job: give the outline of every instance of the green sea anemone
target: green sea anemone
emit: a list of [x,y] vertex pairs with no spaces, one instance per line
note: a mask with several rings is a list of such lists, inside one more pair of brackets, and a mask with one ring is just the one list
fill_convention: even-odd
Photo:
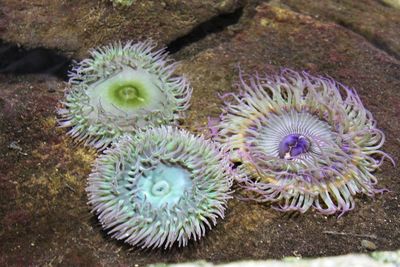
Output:
[[89,177],[87,190],[89,202],[104,228],[115,238],[122,240],[132,245],[138,245],[143,248],[170,247],[177,242],[179,246],[186,246],[190,239],[198,240],[206,233],[206,225],[210,228],[217,223],[217,217],[223,218],[227,200],[230,198],[230,189],[232,182],[232,173],[231,164],[224,153],[224,149],[218,144],[200,137],[195,136],[185,131],[168,126],[162,126],[145,131],[140,131],[134,136],[124,135],[98,158]]
[[184,77],[174,76],[175,64],[171,64],[164,49],[154,51],[154,44],[149,41],[136,43],[128,42],[124,45],[116,43],[90,51],[91,57],[83,60],[75,66],[70,74],[69,86],[62,102],[63,107],[58,110],[60,126],[70,128],[68,134],[78,141],[99,149],[104,149],[115,139],[125,133],[133,133],[141,128],[149,126],[157,126],[165,124],[176,124],[179,118],[183,117],[183,112],[188,108],[192,90],[187,81]]
[[133,4],[134,0],[111,0],[111,3],[112,1],[114,5],[116,5],[129,6]]
[[378,179],[371,173],[379,168],[386,157],[393,161],[387,154],[380,150],[385,140],[383,132],[376,128],[376,122],[369,111],[365,109],[360,99],[355,91],[331,79],[312,76],[306,73],[299,73],[289,70],[284,70],[281,75],[261,77],[257,75],[246,80],[241,75],[240,94],[227,94],[231,101],[226,100],[220,122],[213,131],[218,133],[216,140],[226,145],[230,151],[232,160],[241,163],[238,169],[241,174],[239,181],[242,187],[251,192],[250,198],[262,202],[270,201],[276,203],[279,210],[306,212],[311,206],[323,214],[343,213],[354,208],[355,204],[353,196],[360,192],[372,196],[381,190],[375,188]]

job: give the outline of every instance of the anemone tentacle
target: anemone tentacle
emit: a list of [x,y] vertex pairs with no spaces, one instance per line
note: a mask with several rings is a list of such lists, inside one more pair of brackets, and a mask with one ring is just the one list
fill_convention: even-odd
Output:
[[240,74],[239,94],[226,94],[219,124],[211,131],[219,133],[213,138],[226,145],[230,152],[232,161],[242,163],[238,168],[241,176],[238,180],[243,188],[253,193],[249,198],[262,202],[270,201],[276,204],[275,208],[285,211],[295,210],[305,213],[311,206],[323,214],[343,213],[354,208],[354,194],[364,193],[370,196],[381,190],[375,188],[378,179],[372,174],[382,163],[383,159],[388,158],[394,163],[392,158],[380,149],[385,139],[383,132],[376,128],[376,122],[370,112],[366,110],[356,92],[330,78],[316,77],[304,72],[300,73],[286,69],[279,75],[262,77],[258,75],[246,77]]
[[98,149],[104,149],[116,138],[125,133],[133,133],[141,128],[149,126],[157,126],[165,124],[176,124],[178,120],[183,117],[185,111],[189,106],[192,89],[185,77],[175,76],[174,73],[176,66],[167,56],[165,49],[155,50],[155,44],[149,41],[135,43],[129,42],[123,44],[119,42],[90,51],[90,58],[85,59],[75,65],[70,73],[69,86],[62,102],[62,108],[58,109],[60,126],[70,128],[68,134],[78,141]]
[[190,239],[198,240],[205,235],[206,227],[210,228],[217,223],[217,218],[223,218],[227,201],[231,196],[231,188],[233,177],[232,164],[226,156],[224,147],[216,143],[172,127],[161,126],[157,128],[140,131],[134,136],[124,135],[98,158],[89,177],[87,191],[89,198],[89,202],[104,228],[115,238],[123,240],[132,245],[138,245],[143,248],[170,247],[176,242],[180,246],[186,246]]

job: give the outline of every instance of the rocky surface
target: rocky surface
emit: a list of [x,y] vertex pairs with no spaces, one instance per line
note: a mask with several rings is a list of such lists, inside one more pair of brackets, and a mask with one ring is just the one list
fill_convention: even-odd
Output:
[[[201,259],[216,263],[250,259],[282,258],[287,256],[314,257],[368,251],[360,242],[373,242],[377,250],[395,250],[400,248],[399,171],[386,162],[376,174],[381,187],[389,188],[389,192],[372,199],[365,196],[357,196],[356,209],[339,218],[323,216],[310,211],[303,215],[276,212],[269,205],[231,200],[225,220],[220,220],[217,226],[198,242],[191,242],[188,247],[168,250],[141,250],[127,246],[108,237],[98,224],[96,217],[90,213],[84,189],[95,153],[88,149],[74,146],[65,136],[65,131],[56,127],[55,109],[63,94],[63,82],[47,76],[25,76],[1,75],[0,80],[0,207],[0,265],[96,266],[100,265],[139,266],[159,262],[181,262]],[[272,1],[268,3],[248,1],[244,16],[237,25],[233,25],[220,32],[211,34],[177,52],[174,57],[183,59],[178,71],[188,76],[194,88],[191,110],[182,126],[194,132],[202,132],[208,117],[219,116],[221,103],[216,94],[237,90],[234,86],[238,76],[238,62],[245,73],[263,72],[276,73],[282,67],[308,71],[314,74],[328,75],[356,89],[365,105],[374,115],[387,137],[384,149],[399,160],[400,108],[400,62],[391,52],[382,49],[365,36],[339,24],[329,16],[319,19],[312,1],[302,1],[302,9],[295,10],[289,1]],[[102,31],[97,31],[100,19],[96,19],[89,33],[84,33],[82,25],[77,23],[51,34],[55,30],[49,25],[28,38],[22,31],[13,37],[9,29],[35,25],[40,17],[32,15],[19,23],[7,21],[5,40],[37,46],[53,47],[80,57],[87,47],[112,40],[115,33],[118,38],[127,28],[106,26]],[[94,1],[82,1],[79,7],[75,5],[73,17],[63,16],[53,17],[55,28],[75,20],[86,6],[102,9],[109,19],[128,15],[127,11],[108,4]],[[19,12],[29,13],[44,7],[27,1],[5,0],[0,8],[8,17]],[[363,0],[364,5],[354,5],[354,24],[361,28],[361,11],[373,17],[380,14],[370,0]],[[382,28],[382,36],[388,35],[399,43],[400,35],[389,35],[398,11],[384,7],[387,11]],[[161,36],[162,30],[158,27],[145,29],[138,26],[135,31],[149,31],[156,40],[165,44],[179,35]],[[71,5],[79,1],[55,1],[48,10],[66,10],[62,5]],[[78,42],[65,43],[64,35],[79,36]],[[169,13],[178,16],[190,8],[177,7]],[[178,33],[189,32],[193,24],[184,29],[176,26]],[[212,5],[207,8],[209,14],[217,14]],[[365,24],[366,30],[373,32],[372,26]],[[136,11],[148,21],[152,18]],[[23,9],[19,2],[27,4]],[[18,6],[18,11],[11,10]]]
[[0,34],[3,41],[21,44],[26,47],[42,47],[56,49],[75,58],[86,55],[87,49],[119,40],[143,40],[151,38],[157,41],[160,45],[164,45],[185,34],[198,25],[220,14],[233,12],[244,4],[239,0],[214,0],[198,1],[194,0],[184,1],[169,0],[157,1],[136,1],[132,6],[114,6],[111,1],[76,0],[72,1],[58,0],[25,0],[21,1],[9,0],[3,0],[0,6]]
[[301,259],[294,257],[289,257],[279,261],[277,260],[253,261],[243,261],[219,264],[215,264],[203,261],[199,261],[188,263],[165,264],[163,263],[151,265],[149,267],[211,267],[215,266],[224,267],[261,267],[265,266],[272,267],[330,267],[334,266],[337,267],[346,267],[350,266],[355,267],[397,267],[400,262],[400,251],[393,252],[380,252],[375,255],[357,254],[351,254],[342,256],[328,257],[323,257],[315,259]]
[[381,1],[372,0],[354,1],[350,0],[334,1],[314,1],[310,2],[305,6],[302,1],[294,0],[283,0],[280,2],[295,11],[308,14],[319,20],[332,21],[363,36],[375,46],[387,52],[398,59],[400,59],[400,45],[399,38],[400,18],[399,9],[392,8],[397,4],[397,8],[399,7],[400,1]]

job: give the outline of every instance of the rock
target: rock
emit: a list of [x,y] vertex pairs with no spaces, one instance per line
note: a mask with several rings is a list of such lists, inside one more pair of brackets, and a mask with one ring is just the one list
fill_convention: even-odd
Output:
[[[375,257],[372,258],[364,254],[351,254],[342,256],[330,257],[323,257],[312,259],[300,259],[287,261],[286,258],[280,261],[276,260],[252,261],[244,261],[220,264],[214,264],[202,261],[180,264],[153,264],[148,267],[212,267],[216,266],[221,267],[261,267],[265,266],[272,267],[312,267],[316,266],[321,267],[345,267],[349,266],[356,267],[397,267],[400,262],[399,251],[389,252],[383,252],[386,258],[382,259]],[[391,260],[386,260],[388,258]]]
[[371,0],[364,0],[354,1],[350,0],[338,1],[333,0],[323,1],[311,1],[306,4],[302,1],[290,0],[281,0],[281,2],[299,12],[313,16],[326,21],[332,21],[350,30],[358,33],[363,36],[377,47],[400,59],[400,36],[399,32],[400,24],[400,17],[398,8],[400,8],[400,0],[385,0],[381,1]]
[[365,240],[365,239],[361,241],[361,246],[366,249],[372,251],[376,250],[377,248],[377,246],[372,242],[368,240]]
[[395,8],[400,9],[400,1],[398,0],[383,0],[384,3]]
[[162,5],[157,1],[137,1],[128,7],[114,7],[111,1],[99,1],[85,0],[79,1],[45,0],[26,1],[10,0],[4,0],[0,6],[0,31],[3,41],[21,44],[26,47],[42,47],[60,50],[73,57],[80,58],[87,55],[87,49],[111,42],[120,40],[124,41],[131,39],[137,41],[151,38],[163,45],[187,33],[193,28],[203,22],[221,14],[231,12],[243,5],[243,1],[228,0],[182,1],[168,0]]

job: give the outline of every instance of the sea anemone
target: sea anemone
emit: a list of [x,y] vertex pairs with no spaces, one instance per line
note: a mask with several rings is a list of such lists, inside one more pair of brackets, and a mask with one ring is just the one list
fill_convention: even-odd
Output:
[[240,94],[225,94],[225,104],[219,125],[212,131],[217,132],[216,140],[226,145],[231,154],[231,159],[239,163],[238,170],[240,174],[239,182],[243,188],[251,192],[245,197],[262,202],[270,201],[275,203],[274,208],[284,211],[299,211],[303,213],[311,207],[324,214],[343,213],[354,208],[354,194],[364,193],[370,196],[382,191],[374,187],[378,180],[372,173],[382,164],[384,157],[393,161],[387,154],[380,150],[385,140],[383,132],[376,128],[376,122],[369,111],[365,109],[359,97],[355,91],[329,78],[311,76],[305,72],[299,73],[289,70],[283,70],[280,75],[260,77],[256,75],[247,79],[241,73],[239,85]]
[[116,43],[90,51],[91,57],[83,60],[75,66],[70,75],[69,86],[62,103],[63,107],[58,110],[60,126],[71,128],[68,134],[78,141],[98,149],[104,149],[115,139],[125,133],[133,133],[142,127],[157,126],[165,124],[174,124],[183,116],[183,112],[188,108],[192,90],[185,78],[172,76],[176,65],[171,63],[163,49],[154,51],[154,44],[150,41],[136,43],[128,42],[124,45]]
[[140,131],[134,136],[124,135],[98,158],[89,177],[87,191],[89,198],[89,202],[104,228],[108,230],[112,237],[143,248],[170,247],[176,242],[181,246],[186,246],[189,239],[198,240],[206,233],[206,225],[210,228],[217,223],[217,217],[223,218],[227,200],[230,196],[230,189],[232,182],[232,170],[230,161],[226,156],[223,149],[219,144],[191,134],[184,130],[179,130],[169,126],[162,126],[157,128]]
[[111,3],[112,1],[114,5],[116,5],[129,6],[133,4],[134,0],[111,0]]

